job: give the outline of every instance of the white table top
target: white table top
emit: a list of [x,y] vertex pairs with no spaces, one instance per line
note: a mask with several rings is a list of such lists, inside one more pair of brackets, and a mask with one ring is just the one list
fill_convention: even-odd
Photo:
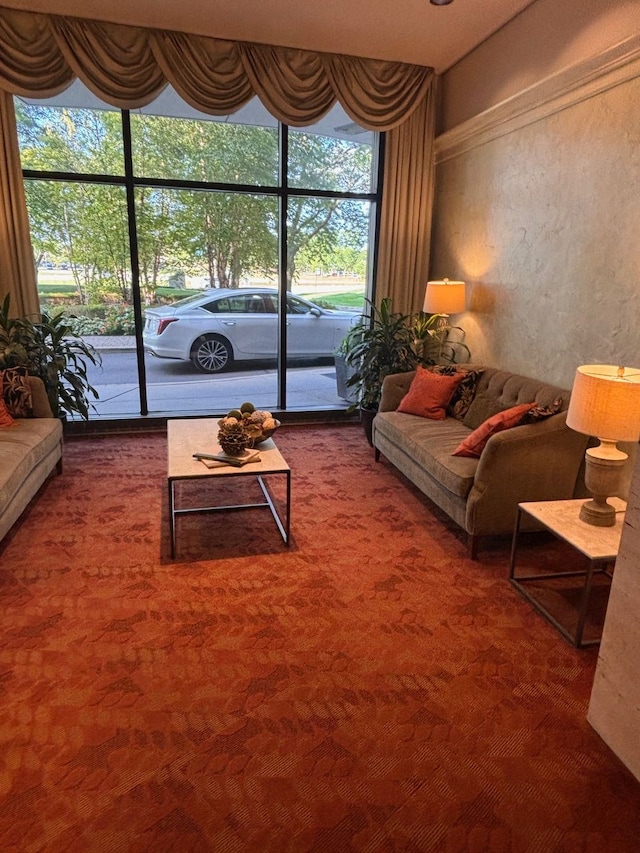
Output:
[[524,502],[519,504],[520,509],[543,524],[546,528],[573,546],[591,560],[600,560],[615,559],[618,553],[627,502],[611,496],[607,501],[616,508],[616,521],[613,527],[599,527],[586,523],[579,518],[580,509],[585,499],[531,502]]
[[285,473],[291,469],[271,438],[256,447],[260,453],[260,461],[248,463],[242,467],[228,466],[209,468],[202,462],[193,458],[193,453],[200,452],[211,454],[218,454],[222,452],[217,440],[218,428],[217,418],[195,418],[167,420],[168,479],[179,479],[239,475],[259,475],[269,473]]

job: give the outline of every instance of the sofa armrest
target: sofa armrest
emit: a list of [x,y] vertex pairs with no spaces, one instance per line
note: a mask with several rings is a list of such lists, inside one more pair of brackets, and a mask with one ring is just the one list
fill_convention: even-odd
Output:
[[401,373],[390,374],[385,377],[383,381],[381,398],[378,411],[395,411],[398,407],[402,399],[408,391],[415,374],[415,370]]
[[492,533],[507,530],[513,525],[518,503],[526,501],[559,500],[573,498],[588,441],[587,437],[566,426],[566,411],[538,423],[519,426],[498,433],[490,438],[480,458],[467,504],[467,530],[472,533]]
[[39,377],[29,376],[29,382],[32,394],[32,404],[34,417],[41,418],[54,418],[43,381]]

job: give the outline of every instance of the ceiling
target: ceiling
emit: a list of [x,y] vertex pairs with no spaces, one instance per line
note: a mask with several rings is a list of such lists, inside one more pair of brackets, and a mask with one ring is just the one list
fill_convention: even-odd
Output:
[[0,0],[0,6],[195,33],[208,36],[407,62],[434,67],[437,73],[445,71],[535,0],[455,0],[448,6],[434,6],[425,0],[249,0]]

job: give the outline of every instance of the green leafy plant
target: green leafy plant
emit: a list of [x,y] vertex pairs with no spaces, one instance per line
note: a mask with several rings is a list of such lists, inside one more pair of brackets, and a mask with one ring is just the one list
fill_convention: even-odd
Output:
[[25,366],[30,374],[39,377],[43,380],[54,416],[59,417],[63,414],[78,415],[85,420],[89,418],[90,398],[98,399],[98,393],[89,381],[87,370],[89,364],[101,365],[101,356],[91,345],[73,336],[70,319],[61,314],[50,316],[44,312],[37,323],[25,318],[10,318],[10,297],[6,296],[0,309],[0,369],[17,366]]
[[346,384],[355,391],[356,401],[349,409],[378,409],[384,376],[415,369],[418,364],[425,366],[440,363],[453,363],[470,358],[470,351],[463,341],[464,331],[459,327],[453,327],[441,322],[442,315],[419,312],[413,316],[392,311],[391,301],[389,297],[382,299],[379,309],[367,299],[368,311],[341,342],[336,354],[344,356],[346,362],[354,371]]
[[21,366],[28,366],[33,346],[33,326],[31,322],[22,318],[10,318],[10,298],[8,294],[0,306],[0,369]]
[[414,347],[418,362],[424,366],[445,363],[455,363],[462,360],[468,361],[470,357],[470,350],[463,341],[465,332],[461,327],[449,325],[443,314],[430,314],[420,311],[414,317],[412,326],[414,341]]
[[368,299],[368,312],[350,331],[344,340],[342,346],[347,364],[356,370],[347,383],[356,392],[356,402],[349,409],[377,409],[380,399],[383,380],[389,374],[407,371],[415,369],[418,360],[414,347],[414,338],[411,316],[392,311],[391,300],[387,297],[381,301],[379,309]]

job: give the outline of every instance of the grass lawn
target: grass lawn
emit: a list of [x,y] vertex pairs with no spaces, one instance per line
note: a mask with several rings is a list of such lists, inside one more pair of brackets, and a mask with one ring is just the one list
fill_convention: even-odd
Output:
[[[309,281],[302,281],[294,288],[294,292],[312,301],[340,309],[362,310],[364,303],[364,284],[355,290],[340,291],[336,288],[337,280],[327,279],[322,281],[315,281],[311,286]],[[43,298],[60,297],[68,297],[77,294],[77,289],[69,271],[58,271],[40,270],[38,274],[38,292]],[[161,286],[156,290],[158,298],[167,297],[181,298],[198,293],[197,289],[177,289],[169,287]],[[256,281],[256,286],[265,286]]]

